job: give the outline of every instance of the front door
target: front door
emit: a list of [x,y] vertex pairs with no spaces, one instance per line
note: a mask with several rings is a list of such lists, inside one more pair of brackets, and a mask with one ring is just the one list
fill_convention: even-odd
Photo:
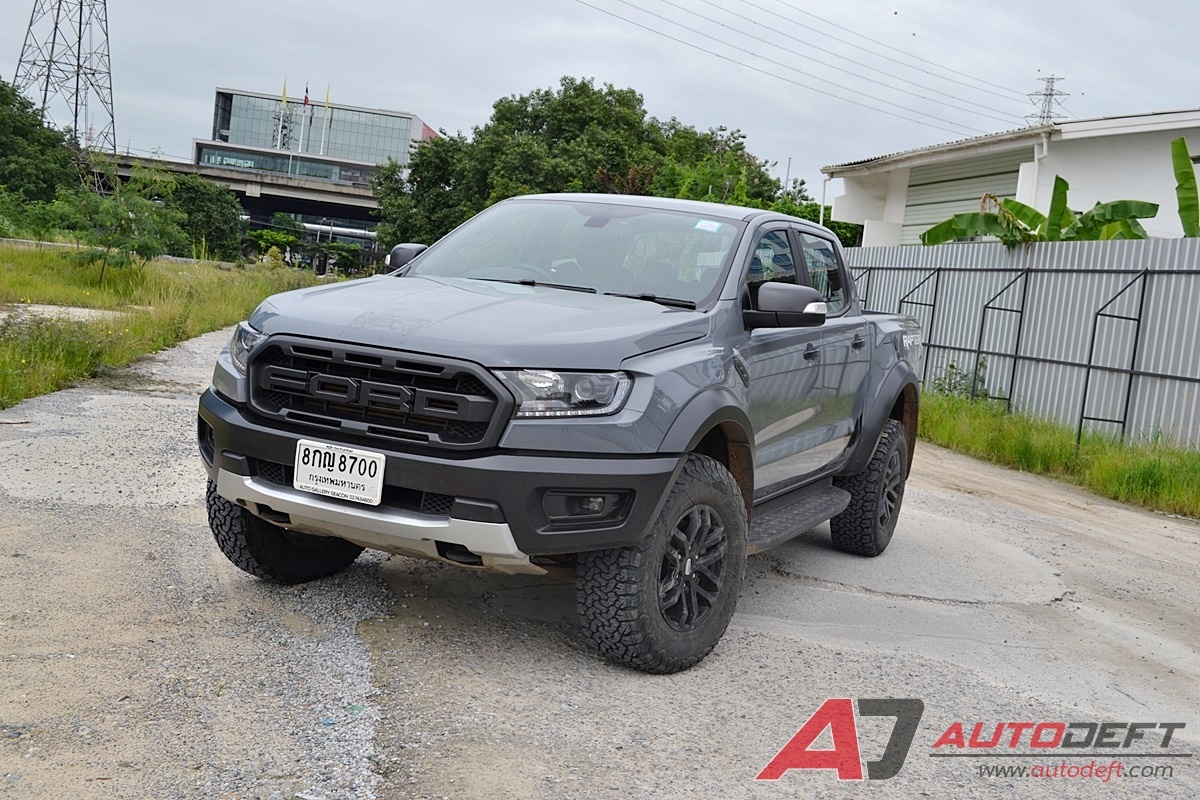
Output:
[[[755,495],[760,498],[772,494],[800,481],[820,466],[822,440],[833,433],[820,427],[824,395],[821,385],[822,328],[762,328],[751,331],[747,342],[739,351],[750,372],[749,414],[755,437]],[[797,259],[786,227],[762,231],[748,266],[744,267],[746,302],[753,309],[760,285],[773,281],[797,283]]]

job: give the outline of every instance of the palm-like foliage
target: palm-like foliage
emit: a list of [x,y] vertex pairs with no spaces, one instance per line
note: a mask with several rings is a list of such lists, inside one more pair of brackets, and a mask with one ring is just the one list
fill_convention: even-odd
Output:
[[1134,200],[1121,200],[1099,203],[1083,214],[1076,214],[1067,207],[1068,182],[1060,176],[1056,176],[1048,214],[1043,214],[1033,207],[1011,198],[999,198],[989,193],[982,197],[980,211],[957,214],[921,233],[921,242],[927,246],[978,236],[993,236],[1009,247],[1035,242],[1071,240],[1144,239],[1148,236],[1138,220],[1155,217],[1158,210],[1158,204]]

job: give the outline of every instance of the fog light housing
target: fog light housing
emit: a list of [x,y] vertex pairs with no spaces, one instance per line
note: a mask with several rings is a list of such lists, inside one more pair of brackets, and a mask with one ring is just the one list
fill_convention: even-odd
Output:
[[550,490],[544,494],[542,502],[543,510],[549,522],[554,525],[607,522],[621,519],[625,516],[632,498],[632,492],[623,490],[594,490]]

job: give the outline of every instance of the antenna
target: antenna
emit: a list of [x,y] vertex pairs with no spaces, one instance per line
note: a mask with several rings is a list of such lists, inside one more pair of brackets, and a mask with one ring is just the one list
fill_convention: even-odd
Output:
[[39,104],[47,123],[70,128],[81,147],[116,152],[106,0],[35,0],[14,81],[15,88]]
[[1070,95],[1055,89],[1057,82],[1065,79],[1057,76],[1039,78],[1045,85],[1042,91],[1028,94],[1035,106],[1039,109],[1037,113],[1028,115],[1024,118],[1032,125],[1041,126],[1048,125],[1059,119],[1064,119],[1065,116],[1056,112],[1056,107],[1061,107],[1061,98]]

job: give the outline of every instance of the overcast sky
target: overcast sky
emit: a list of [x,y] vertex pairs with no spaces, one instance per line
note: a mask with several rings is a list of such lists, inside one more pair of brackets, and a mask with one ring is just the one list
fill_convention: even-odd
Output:
[[[1061,114],[1078,118],[1200,107],[1200,64],[1195,37],[1200,27],[1200,4],[1193,0],[1094,0],[1087,2],[944,0],[452,0],[401,2],[381,0],[260,2],[212,0],[197,4],[144,0],[110,0],[108,9],[118,148],[190,158],[192,139],[210,137],[215,86],[278,94],[286,78],[290,98],[302,99],[306,80],[314,102],[322,102],[328,84],[334,102],[412,112],[435,129],[468,132],[488,120],[494,100],[555,85],[564,74],[640,91],[650,114],[704,128],[722,125],[744,131],[750,153],[777,163],[776,175],[806,178],[813,194],[820,197],[820,167],[1022,126],[1036,109],[1026,94],[1042,90],[1041,77],[1061,76]],[[4,8],[0,45],[4,80],[14,77],[33,0],[1,0]]]

